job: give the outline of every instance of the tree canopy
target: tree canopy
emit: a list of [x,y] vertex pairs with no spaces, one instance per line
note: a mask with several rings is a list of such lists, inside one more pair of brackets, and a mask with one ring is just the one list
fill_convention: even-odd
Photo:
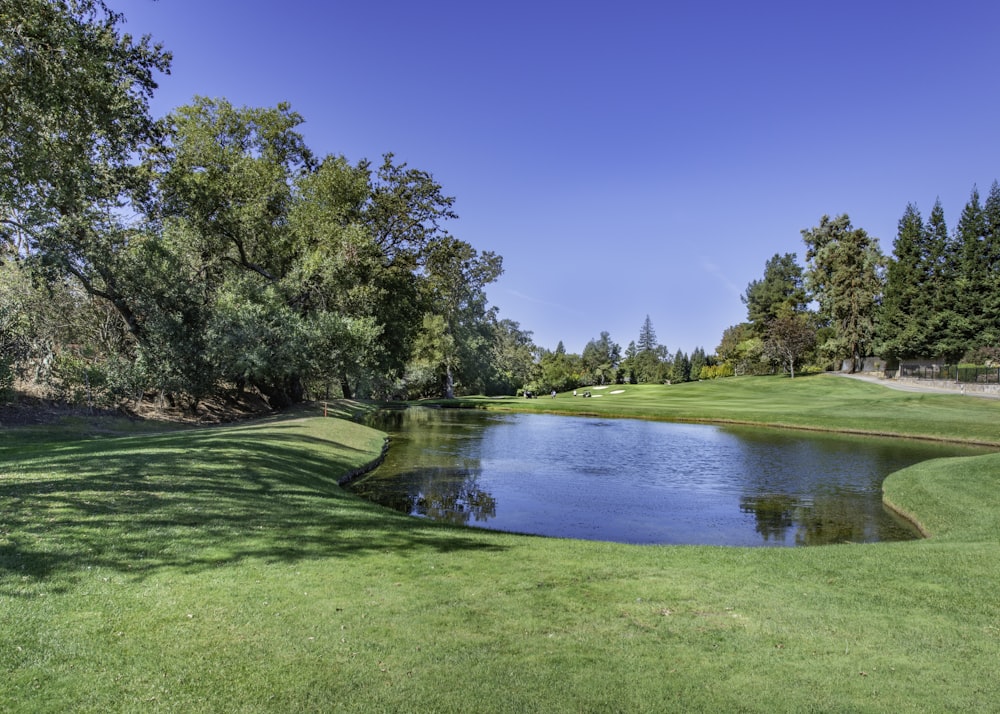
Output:
[[[444,224],[456,218],[453,201],[427,171],[410,168],[387,153],[380,164],[314,155],[297,129],[303,120],[289,105],[238,107],[221,98],[198,97],[159,121],[148,112],[157,74],[169,71],[171,55],[148,37],[136,39],[121,31],[122,17],[97,0],[18,0],[0,5],[0,251],[9,282],[58,294],[67,310],[78,311],[95,301],[110,308],[121,326],[85,341],[79,333],[66,338],[100,376],[111,401],[151,389],[196,406],[209,393],[253,387],[276,406],[330,391],[384,395],[509,387],[514,374],[527,374],[534,358],[529,336],[510,322],[501,324],[483,289],[502,273],[502,258],[450,235]],[[43,366],[66,360],[63,338],[39,342],[28,338],[45,331],[20,313],[27,301],[6,292],[0,295],[5,354]],[[7,374],[14,358],[2,360]]]

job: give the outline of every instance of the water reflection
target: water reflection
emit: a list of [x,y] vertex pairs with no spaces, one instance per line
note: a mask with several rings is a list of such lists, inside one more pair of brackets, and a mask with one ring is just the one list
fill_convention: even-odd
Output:
[[766,542],[772,541],[779,542],[784,541],[787,533],[796,523],[795,513],[800,507],[800,500],[790,496],[778,494],[770,494],[759,496],[745,496],[740,499],[740,508],[741,512],[754,515],[755,521],[755,531],[761,535]]
[[544,535],[638,543],[787,546],[911,539],[918,534],[882,507],[881,482],[890,472],[932,457],[973,454],[976,450],[895,440],[801,434],[789,431],[529,414],[505,414],[451,410],[411,409],[382,414],[374,425],[391,434],[391,447],[384,465],[351,488],[367,498],[409,514],[456,523]]
[[478,486],[478,475],[475,471],[452,468],[423,468],[400,473],[395,478],[400,488],[387,489],[379,502],[396,510],[413,515],[459,524],[484,523],[496,515],[496,499],[489,493]]

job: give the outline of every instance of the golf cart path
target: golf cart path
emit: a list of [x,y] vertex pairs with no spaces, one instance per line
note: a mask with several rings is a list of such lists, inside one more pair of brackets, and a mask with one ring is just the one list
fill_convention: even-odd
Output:
[[981,392],[973,390],[967,391],[960,388],[943,387],[909,382],[901,382],[868,374],[837,373],[841,376],[881,385],[887,388],[911,392],[942,394],[948,394],[993,399],[1000,398],[999,394]]

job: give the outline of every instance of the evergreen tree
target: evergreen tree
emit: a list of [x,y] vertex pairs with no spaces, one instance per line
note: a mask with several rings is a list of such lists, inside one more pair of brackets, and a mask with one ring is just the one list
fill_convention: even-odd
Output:
[[741,299],[747,307],[748,319],[756,335],[761,336],[765,333],[770,322],[780,315],[797,314],[805,311],[807,302],[802,269],[796,261],[796,254],[788,253],[783,255],[775,254],[766,264],[763,280],[755,280],[750,283]]
[[689,358],[680,348],[675,354],[670,365],[669,379],[672,384],[676,384],[689,381],[691,372],[691,366]]
[[584,379],[590,383],[602,385],[607,383],[615,377],[621,358],[620,346],[612,341],[608,332],[602,331],[599,339],[589,341],[585,347],[582,356],[582,361],[584,369]]
[[932,355],[954,363],[972,346],[983,327],[983,315],[984,291],[988,281],[983,268],[985,260],[983,254],[984,217],[978,189],[974,187],[956,226],[954,238],[949,241],[939,264],[940,277],[930,329],[933,335],[931,349]]
[[641,328],[638,341],[636,346],[640,352],[645,351],[654,352],[657,346],[657,338],[649,315],[647,315]]
[[[928,296],[931,284],[934,259],[929,240],[929,229],[925,227],[919,211],[914,204],[909,204],[899,222],[892,257],[888,262],[884,297],[879,315],[880,354],[887,359],[894,360],[927,356],[930,341],[929,328],[931,302]],[[943,226],[943,213],[938,201],[933,215],[940,213]]]
[[625,383],[632,384],[638,382],[636,370],[636,358],[638,354],[638,350],[635,341],[630,341],[624,352],[624,357],[620,366],[624,373],[624,379]]
[[994,182],[985,203],[983,213],[983,244],[981,254],[987,266],[984,272],[985,284],[983,291],[982,324],[970,348],[983,347],[1000,347],[1000,184]]
[[662,382],[666,380],[664,363],[665,359],[666,348],[658,344],[655,332],[650,317],[647,315],[640,329],[639,340],[635,346],[636,351],[628,365],[630,376],[634,373],[635,381],[639,383],[651,383]]
[[820,317],[830,323],[836,330],[836,334],[821,347],[830,358],[849,360],[852,373],[863,358],[871,354],[875,332],[875,321],[882,292],[882,271],[884,260],[876,240],[869,236],[865,230],[853,228],[847,213],[833,219],[823,215],[819,227],[801,231],[807,247],[807,283],[820,306]]
[[702,370],[708,363],[707,357],[704,349],[700,347],[696,347],[692,353],[690,359],[690,380],[699,380]]

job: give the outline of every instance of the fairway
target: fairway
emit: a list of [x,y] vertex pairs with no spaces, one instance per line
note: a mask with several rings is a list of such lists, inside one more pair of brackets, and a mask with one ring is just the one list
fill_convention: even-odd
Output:
[[[890,476],[884,489],[895,507],[917,519],[932,538],[920,542],[790,549],[634,546],[520,536],[440,525],[401,516],[352,497],[337,486],[338,477],[378,457],[384,437],[352,420],[299,414],[239,426],[114,436],[87,427],[0,432],[0,711],[265,711],[604,712],[625,711],[880,712],[995,711],[1000,697],[1000,478],[1000,455],[932,461]],[[620,416],[771,423],[810,429],[877,426],[877,431],[998,444],[996,402],[907,394],[833,377],[796,380],[751,379],[668,387],[633,388],[599,399],[479,400],[479,406],[601,409]]]

